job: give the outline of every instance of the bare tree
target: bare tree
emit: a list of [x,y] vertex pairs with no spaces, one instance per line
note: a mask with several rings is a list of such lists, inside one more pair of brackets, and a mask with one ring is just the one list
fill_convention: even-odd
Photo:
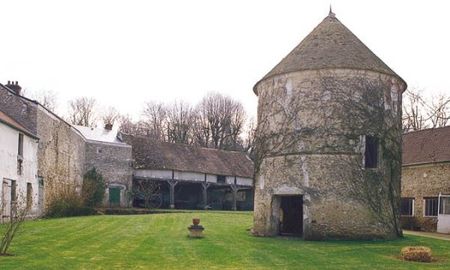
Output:
[[54,91],[50,90],[43,90],[35,92],[31,95],[32,100],[33,99],[34,99],[40,103],[40,104],[48,109],[53,112],[56,110],[57,104],[57,95]]
[[220,149],[231,149],[235,148],[243,129],[246,117],[245,111],[241,103],[229,97],[216,93],[209,93],[200,103],[197,107],[196,140],[205,146]]
[[[0,235],[1,239],[0,240],[0,256],[5,256],[9,254],[7,252],[14,238],[17,234],[28,213],[30,206],[24,203],[23,196],[19,197],[17,194],[16,197],[11,199],[11,206],[9,210],[9,216],[6,221],[4,225],[5,230],[2,235]],[[2,210],[1,214],[3,214],[4,208],[3,201],[0,201],[0,209]]]
[[149,132],[147,129],[147,124],[142,121],[134,122],[129,115],[121,115],[118,117],[119,127],[119,131],[122,133],[135,136],[147,136]]
[[192,127],[195,119],[193,107],[187,103],[181,101],[179,102],[175,102],[168,107],[166,120],[167,136],[168,141],[174,143],[182,143],[189,144],[192,140]]
[[246,129],[244,133],[243,142],[243,148],[245,152],[249,153],[251,158],[253,158],[254,150],[256,135],[256,122],[254,118],[252,116],[248,122],[246,126]]
[[403,104],[403,116],[402,114],[403,129],[404,131],[417,130],[423,129],[426,125],[426,120],[423,114],[424,108],[424,101],[420,92],[416,91],[408,90],[404,93]]
[[440,94],[440,95],[433,97],[430,103],[425,105],[428,107],[427,114],[432,128],[443,127],[447,125],[450,119],[450,97],[446,96],[447,95]]
[[203,147],[209,147],[211,143],[211,128],[209,122],[207,108],[204,106],[197,106],[195,113],[195,116],[193,128],[193,143]]
[[446,126],[450,119],[450,97],[442,94],[436,96],[432,96],[430,99],[426,99],[423,95],[421,91],[413,89],[411,90],[407,90],[403,95],[404,98],[403,103],[403,115],[402,119],[403,125],[403,129],[405,132],[425,129],[426,128],[436,128]]
[[69,101],[69,110],[68,119],[71,124],[84,126],[91,127],[95,127],[96,117],[96,100],[92,98],[81,97],[73,100]]
[[103,124],[105,125],[109,124],[114,125],[116,121],[118,121],[120,116],[119,112],[113,107],[109,107],[103,112],[102,116]]
[[144,118],[142,122],[145,126],[147,130],[147,135],[159,140],[163,141],[167,141],[167,135],[165,131],[167,127],[166,128],[167,122],[166,124],[167,116],[167,107],[163,103],[147,102],[144,107],[142,114]]
[[158,182],[154,181],[143,180],[137,179],[139,180],[134,180],[132,195],[133,198],[140,199],[144,199],[144,208],[159,208],[162,203],[162,199],[160,195],[160,185]]

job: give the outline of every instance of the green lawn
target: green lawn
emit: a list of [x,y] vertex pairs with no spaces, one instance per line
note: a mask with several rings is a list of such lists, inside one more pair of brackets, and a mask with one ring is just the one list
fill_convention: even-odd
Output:
[[[29,221],[25,223],[21,232],[15,240],[10,250],[16,256],[0,257],[0,269],[161,269],[375,269],[450,269],[450,241],[438,240],[413,236],[394,241],[361,242],[351,241],[312,242],[286,238],[261,238],[251,236],[248,230],[252,224],[252,213],[210,212],[201,212],[189,213],[178,213],[124,216],[100,216]],[[426,245],[432,248],[437,261],[430,264],[403,262],[397,258],[400,248],[407,245]],[[193,217],[201,217],[201,222],[205,227],[205,239],[188,239],[186,230]]]

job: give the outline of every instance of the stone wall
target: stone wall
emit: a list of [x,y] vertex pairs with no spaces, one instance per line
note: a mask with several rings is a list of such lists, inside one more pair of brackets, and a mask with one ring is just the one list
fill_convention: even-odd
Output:
[[127,193],[131,188],[132,175],[133,171],[132,166],[132,150],[131,146],[126,144],[108,143],[88,141],[86,145],[85,160],[85,172],[95,167],[97,171],[101,173],[107,186],[105,196],[104,205],[109,207],[109,187],[116,187],[120,188],[120,206],[125,207],[129,205]]
[[438,197],[439,193],[446,194],[450,194],[450,162],[446,163],[429,164],[410,166],[406,166],[402,168],[402,187],[401,196],[405,198],[414,198],[414,217],[402,217],[403,226],[408,229],[415,228],[428,231],[436,231],[437,221],[437,217],[424,217],[424,197]]
[[69,124],[38,104],[37,117],[37,133],[40,139],[38,154],[38,175],[43,178],[45,190],[45,202],[46,206],[53,200],[66,193],[74,192],[81,193],[82,177],[84,170],[84,166],[85,141],[81,134]]
[[[258,108],[258,122],[259,132],[257,142],[259,162],[256,162],[254,232],[258,235],[277,235],[280,216],[279,196],[294,195],[303,195],[303,235],[305,239],[359,239],[392,238],[400,234],[398,215],[398,205],[400,193],[401,123],[401,90],[405,87],[401,81],[394,77],[370,71],[338,69],[332,70],[304,71],[274,76],[259,83],[256,89],[259,97]],[[364,151],[366,135],[376,136],[379,140],[379,166],[374,169],[364,169]]]

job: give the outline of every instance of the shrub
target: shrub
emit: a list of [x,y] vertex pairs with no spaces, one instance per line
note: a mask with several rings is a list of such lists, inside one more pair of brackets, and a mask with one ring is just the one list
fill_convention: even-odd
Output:
[[84,205],[88,207],[95,207],[102,203],[104,196],[106,187],[105,182],[101,173],[97,172],[94,167],[85,173],[83,180],[82,192]]
[[84,206],[83,198],[76,192],[74,188],[69,187],[63,190],[56,196],[50,201],[47,207],[45,215],[47,217],[62,217],[79,216],[90,215],[97,214],[94,208]]
[[432,258],[432,253],[430,248],[422,246],[408,246],[401,249],[401,255],[403,259],[408,261],[425,262],[431,262]]

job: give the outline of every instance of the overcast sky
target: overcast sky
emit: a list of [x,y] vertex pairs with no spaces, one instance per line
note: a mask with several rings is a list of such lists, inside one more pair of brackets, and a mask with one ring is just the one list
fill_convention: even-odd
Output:
[[364,1],[359,0],[283,1],[230,1],[194,0],[134,1],[81,1],[5,1],[1,0],[0,28],[2,40],[0,44],[0,81],[16,80],[28,91],[51,90],[58,93],[59,112],[66,112],[67,100],[80,96],[92,96],[105,106],[115,106],[120,112],[139,117],[143,103],[150,100],[170,102],[176,99],[194,103],[201,99],[208,91],[217,91],[236,98],[243,103],[250,115],[255,115],[257,99],[252,90],[253,85],[260,79],[308,34],[327,15],[330,2],[338,18],[390,67],[408,82],[410,87],[425,89],[427,95],[443,92],[450,95],[450,75],[449,71],[450,55],[450,1],[394,1],[390,0]]

